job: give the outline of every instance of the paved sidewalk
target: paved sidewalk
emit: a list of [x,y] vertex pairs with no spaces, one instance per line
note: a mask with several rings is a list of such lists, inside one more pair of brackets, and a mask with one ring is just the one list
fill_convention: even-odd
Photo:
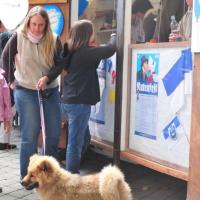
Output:
[[[37,195],[33,192],[35,191],[27,191],[20,185],[19,180],[19,150],[18,148],[16,149],[10,150],[0,151],[0,187],[2,187],[3,191],[0,195],[0,200],[38,200]],[[13,130],[12,137],[12,143],[19,144],[19,139],[20,141],[19,135],[19,131],[17,130]]]
[[[130,163],[125,162],[121,162],[120,166],[125,175],[125,178],[132,188],[134,200],[186,200],[186,194],[187,186],[186,182],[157,172],[144,167],[139,165],[135,165]],[[19,149],[4,151],[0,151],[0,185],[3,189],[3,191],[0,195],[0,200],[39,200],[36,193],[33,191],[27,191],[20,185],[19,180]],[[81,168],[81,175],[90,173],[97,172],[102,169],[102,167],[112,162],[112,159],[91,151],[87,154],[85,162],[82,163]],[[19,141],[20,139],[18,130],[14,130],[12,134],[12,143],[19,145]]]

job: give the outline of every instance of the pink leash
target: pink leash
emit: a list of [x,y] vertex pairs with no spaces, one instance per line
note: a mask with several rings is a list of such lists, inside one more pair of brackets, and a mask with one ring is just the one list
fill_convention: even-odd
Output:
[[38,90],[38,96],[40,111],[41,124],[42,132],[43,149],[43,155],[47,154],[46,153],[46,135],[45,124],[44,115],[43,100],[41,90]]

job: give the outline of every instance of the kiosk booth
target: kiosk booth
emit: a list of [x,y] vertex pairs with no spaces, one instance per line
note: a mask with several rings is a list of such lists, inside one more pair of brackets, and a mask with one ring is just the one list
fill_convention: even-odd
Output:
[[[198,133],[200,129],[200,109],[199,105],[200,97],[200,81],[198,77],[200,76],[200,56],[198,46],[200,40],[198,35],[200,27],[199,15],[198,14],[200,9],[199,0],[193,0],[195,12],[195,21],[193,15],[193,25],[194,33],[192,37],[192,44],[190,41],[149,43],[144,41],[140,44],[132,40],[132,35],[136,34],[136,31],[132,31],[133,26],[132,19],[133,18],[131,8],[134,1],[116,0],[59,0],[55,1],[51,0],[30,0],[30,6],[37,5],[44,5],[51,15],[53,28],[57,34],[61,36],[62,42],[64,42],[69,28],[69,24],[76,20],[85,18],[91,20],[94,25],[97,42],[102,43],[107,41],[113,32],[117,32],[117,51],[115,55],[106,60],[102,60],[97,70],[98,71],[101,95],[101,102],[92,107],[91,115],[89,124],[92,137],[92,144],[102,150],[113,154],[114,163],[119,165],[120,159],[125,159],[131,162],[137,163],[163,173],[179,178],[188,182],[187,200],[195,200],[199,199],[200,191],[200,174],[199,170],[200,162],[200,137]],[[153,8],[158,10],[161,3],[168,2],[164,0],[150,0]],[[149,71],[145,74],[144,80],[141,75],[141,70],[144,64],[148,64]],[[182,4],[176,7],[180,10],[181,7],[186,10],[185,1],[178,1]],[[159,31],[162,31],[159,26]]]
[[[200,100],[200,81],[198,78],[200,75],[200,54],[196,50],[191,53],[191,41],[150,43],[134,44],[131,40],[132,37],[131,14],[132,1],[118,0],[95,0],[83,1],[73,0],[71,3],[71,21],[84,18],[89,19],[94,23],[97,41],[101,43],[107,41],[111,33],[117,32],[117,51],[115,55],[108,59],[101,62],[97,70],[98,70],[101,94],[101,102],[92,107],[92,111],[89,124],[92,137],[92,143],[97,147],[105,151],[113,153],[114,163],[119,164],[119,159],[125,159],[145,166],[163,173],[179,178],[188,182],[187,200],[198,200],[200,193],[200,174],[199,170],[200,162],[200,137],[198,133],[200,129],[200,108],[198,104]],[[152,73],[146,75],[146,79],[141,79],[140,72],[144,63],[148,63]],[[160,0],[150,0],[154,9],[160,9]],[[199,17],[197,17],[196,23],[192,26],[200,27]],[[200,9],[199,0],[194,0],[194,4]],[[181,5],[185,10],[187,9],[183,0]],[[198,36],[195,40],[198,42]]]

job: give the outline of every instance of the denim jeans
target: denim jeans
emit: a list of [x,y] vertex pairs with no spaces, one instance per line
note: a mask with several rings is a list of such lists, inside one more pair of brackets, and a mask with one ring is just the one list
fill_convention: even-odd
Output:
[[66,156],[66,169],[72,173],[79,173],[81,157],[83,153],[85,153],[90,142],[90,134],[88,124],[89,119],[91,110],[91,106],[90,105],[80,104],[62,104],[62,110],[63,112],[66,116],[68,120],[68,140]]
[[[20,170],[21,180],[27,173],[27,168],[29,161],[30,156],[37,152],[38,142],[38,138],[40,131],[41,125],[39,103],[38,96],[38,92],[35,90],[31,90],[23,88],[16,88],[14,91],[14,96],[15,100],[16,108],[19,114],[20,124],[21,141],[20,146]],[[58,88],[54,88],[52,89],[48,89],[44,91],[43,103],[44,113],[44,117],[46,133],[45,132],[46,140],[46,155],[50,155],[56,157],[57,157],[57,148],[59,140],[61,124],[61,119],[60,98]]]

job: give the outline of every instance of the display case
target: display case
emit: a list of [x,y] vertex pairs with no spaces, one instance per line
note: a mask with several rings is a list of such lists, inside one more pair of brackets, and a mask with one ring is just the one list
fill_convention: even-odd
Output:
[[[97,70],[99,78],[100,88],[101,101],[91,108],[91,114],[89,122],[90,130],[92,137],[92,143],[100,147],[103,145],[106,149],[106,147],[111,150],[113,144],[114,132],[114,121],[115,99],[115,94],[116,72],[116,54],[111,57],[111,58],[101,61]],[[107,43],[112,33],[116,33],[117,27],[116,15],[116,11],[117,1],[113,0],[93,0],[91,1],[86,1],[78,2],[78,19],[87,19],[92,21],[94,29],[95,35],[95,40],[97,45]]]
[[109,38],[111,33],[116,32],[116,25],[117,27],[116,18],[116,1],[114,0],[91,0],[93,1],[89,1],[86,5],[84,10],[83,5],[79,4],[79,19],[87,19],[92,21],[94,28],[94,29],[96,36],[96,42],[98,43],[102,43],[107,42],[107,41]]
[[[90,122],[90,128],[92,136],[92,143],[101,150],[113,153],[113,160],[115,164],[119,164],[119,159],[125,159],[142,165],[163,173],[188,181],[188,193],[187,200],[195,200],[199,198],[200,191],[199,172],[200,161],[199,156],[200,143],[199,142],[200,117],[199,96],[200,85],[199,81],[200,71],[200,57],[199,53],[192,54],[190,49],[191,45],[190,42],[172,42],[150,43],[146,41],[142,44],[134,44],[131,39],[132,35],[132,4],[135,0],[131,1],[119,0],[114,1],[104,0],[91,0],[77,19],[87,18],[91,20],[95,25],[96,38],[99,43],[106,41],[110,33],[116,31],[117,35],[117,53],[107,61],[102,61],[99,66],[98,70],[102,99],[97,105],[93,107]],[[146,59],[150,60],[151,66],[154,70],[154,74],[147,73],[146,78],[150,83],[139,80],[139,70],[142,64]],[[106,17],[105,16],[107,10],[115,10],[116,20],[112,17],[112,23],[118,25],[105,29],[101,29],[104,25]],[[179,14],[186,8],[184,2],[174,0],[172,7]],[[163,1],[166,7],[170,2],[157,0],[150,0],[154,9],[161,9]],[[200,23],[198,15],[199,5],[197,0],[195,0],[196,14],[197,20],[193,20],[194,26],[198,28]],[[191,61],[188,65],[177,72],[177,65],[184,60]],[[195,37],[199,38],[199,28]],[[166,27],[169,26],[169,22],[165,21]],[[99,119],[98,113],[103,114]],[[102,8],[106,8],[106,12],[103,12]],[[182,5],[177,6],[177,2]]]
[[[191,115],[192,97],[192,74],[193,66],[191,48],[190,42],[178,42],[176,43],[139,44],[130,45],[130,57],[129,74],[128,79],[130,92],[127,99],[128,108],[127,117],[127,121],[125,149],[122,153],[123,157],[138,162],[151,168],[188,181],[190,136]],[[144,74],[144,68],[149,72]]]

